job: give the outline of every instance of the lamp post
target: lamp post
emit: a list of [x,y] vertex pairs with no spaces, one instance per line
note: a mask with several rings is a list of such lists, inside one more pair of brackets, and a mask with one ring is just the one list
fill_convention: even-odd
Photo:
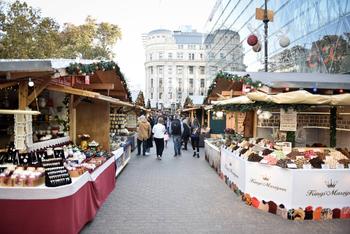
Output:
[[264,9],[264,17],[263,21],[264,25],[264,58],[265,72],[268,72],[268,39],[268,23],[269,21],[267,9],[267,0],[265,0]]
[[269,0],[265,0],[264,5],[264,9],[258,8],[256,8],[256,19],[258,20],[262,20],[264,24],[264,67],[265,72],[268,72],[268,23],[273,21],[274,12],[272,11],[267,9],[267,1]]

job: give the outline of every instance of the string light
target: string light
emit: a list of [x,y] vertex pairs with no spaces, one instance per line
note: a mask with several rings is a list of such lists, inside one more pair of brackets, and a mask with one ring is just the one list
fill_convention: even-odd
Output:
[[286,86],[285,91],[289,91],[289,87],[287,87]]
[[28,81],[28,86],[31,87],[35,86],[34,85],[34,83],[31,79],[30,77]]
[[343,93],[344,91],[345,90],[341,89],[340,88],[339,93]]

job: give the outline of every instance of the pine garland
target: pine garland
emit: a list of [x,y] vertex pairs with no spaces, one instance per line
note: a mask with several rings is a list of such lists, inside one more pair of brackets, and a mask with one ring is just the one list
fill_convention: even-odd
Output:
[[127,83],[124,76],[121,72],[119,66],[113,61],[101,61],[97,63],[86,64],[78,63],[71,63],[66,69],[67,73],[71,75],[92,75],[97,71],[106,71],[115,70],[117,76],[120,77],[121,84],[122,84],[124,88],[127,93],[128,100],[131,102],[132,101],[131,94],[131,93],[128,88]]
[[145,107],[145,105],[144,96],[142,91],[140,91],[138,95],[136,101],[135,99],[135,104],[140,106]]
[[243,76],[241,76],[235,75],[220,71],[216,76],[212,83],[208,89],[207,95],[204,101],[204,103],[208,101],[207,100],[213,90],[216,86],[219,79],[225,79],[229,81],[240,82],[246,85],[250,85],[252,88],[256,89],[263,86],[264,85],[262,82],[258,81],[253,81],[250,77],[249,75]]
[[193,106],[193,102],[191,98],[188,96],[187,96],[184,103],[183,108],[193,107],[191,106]]
[[279,104],[268,102],[254,102],[256,103],[246,104],[235,104],[219,105],[221,106],[216,105],[212,108],[216,111],[222,110],[226,111],[235,112],[247,112],[252,110],[263,109],[263,110],[268,109],[281,109],[287,110],[291,108],[297,111],[300,111],[305,110],[311,107],[312,107],[312,105],[302,104]]

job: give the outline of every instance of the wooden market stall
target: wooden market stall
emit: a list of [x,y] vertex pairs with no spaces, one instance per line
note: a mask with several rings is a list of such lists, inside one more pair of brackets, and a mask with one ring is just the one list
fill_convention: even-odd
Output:
[[[76,64],[74,60],[1,60],[0,65],[0,114],[2,131],[0,137],[5,140],[0,142],[2,147],[7,146],[8,142],[15,141],[15,148],[10,148],[5,152],[0,152],[0,206],[7,215],[0,222],[3,232],[8,233],[34,232],[39,233],[78,233],[86,223],[92,220],[101,206],[115,186],[115,177],[125,166],[130,157],[127,150],[131,148],[118,142],[119,149],[111,151],[111,106],[119,108],[127,107],[134,108],[126,82],[117,64],[113,62],[83,60]],[[89,149],[79,148],[68,143],[79,143],[77,137],[87,133],[94,144],[89,145]],[[14,174],[23,172],[36,173],[34,178],[24,176],[20,178]],[[60,175],[59,180],[52,175]],[[17,220],[21,220],[21,225],[17,225]]]

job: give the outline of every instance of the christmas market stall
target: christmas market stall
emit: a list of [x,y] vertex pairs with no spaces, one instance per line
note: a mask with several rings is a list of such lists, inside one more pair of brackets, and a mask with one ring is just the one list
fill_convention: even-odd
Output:
[[[227,137],[221,148],[221,176],[234,192],[242,197],[245,203],[261,210],[272,213],[291,220],[320,220],[344,218],[350,218],[350,169],[349,138],[350,128],[348,115],[350,111],[350,79],[349,75],[309,74],[289,74],[253,73],[250,78],[254,81],[254,76],[263,82],[261,88],[253,90],[242,96],[220,101],[214,102],[214,110],[243,112],[254,111],[256,118],[254,125],[257,129],[253,137]],[[230,77],[238,74],[225,74]],[[309,128],[318,130],[308,132]],[[269,132],[264,129],[274,129]]]
[[205,156],[211,166],[218,172],[220,172],[220,146],[224,143],[223,136],[236,137],[253,137],[255,133],[254,130],[254,111],[244,111],[244,112],[237,110],[227,111],[223,111],[219,109],[213,109],[213,103],[218,102],[222,102],[233,97],[240,99],[240,102],[250,102],[250,100],[245,100],[243,95],[251,90],[263,87],[263,83],[257,80],[253,80],[248,76],[244,75],[240,76],[236,75],[229,75],[226,73],[220,72],[213,81],[210,87],[209,87],[207,96],[204,101],[204,109],[206,112],[206,121],[210,130],[210,138],[205,139]]
[[[130,102],[130,95],[125,81],[117,64],[113,62],[81,60],[78,64],[73,60],[1,60],[0,65],[0,88],[1,96],[0,109],[1,127],[0,144],[2,149],[0,153],[0,205],[6,214],[0,221],[3,233],[19,233],[23,232],[38,233],[78,233],[86,223],[94,218],[96,213],[115,186],[115,178],[118,167],[118,158],[124,157],[123,142],[119,142],[119,147],[111,150],[110,123],[111,105],[122,107],[127,106],[134,107]],[[16,220],[21,220],[20,226]]]

